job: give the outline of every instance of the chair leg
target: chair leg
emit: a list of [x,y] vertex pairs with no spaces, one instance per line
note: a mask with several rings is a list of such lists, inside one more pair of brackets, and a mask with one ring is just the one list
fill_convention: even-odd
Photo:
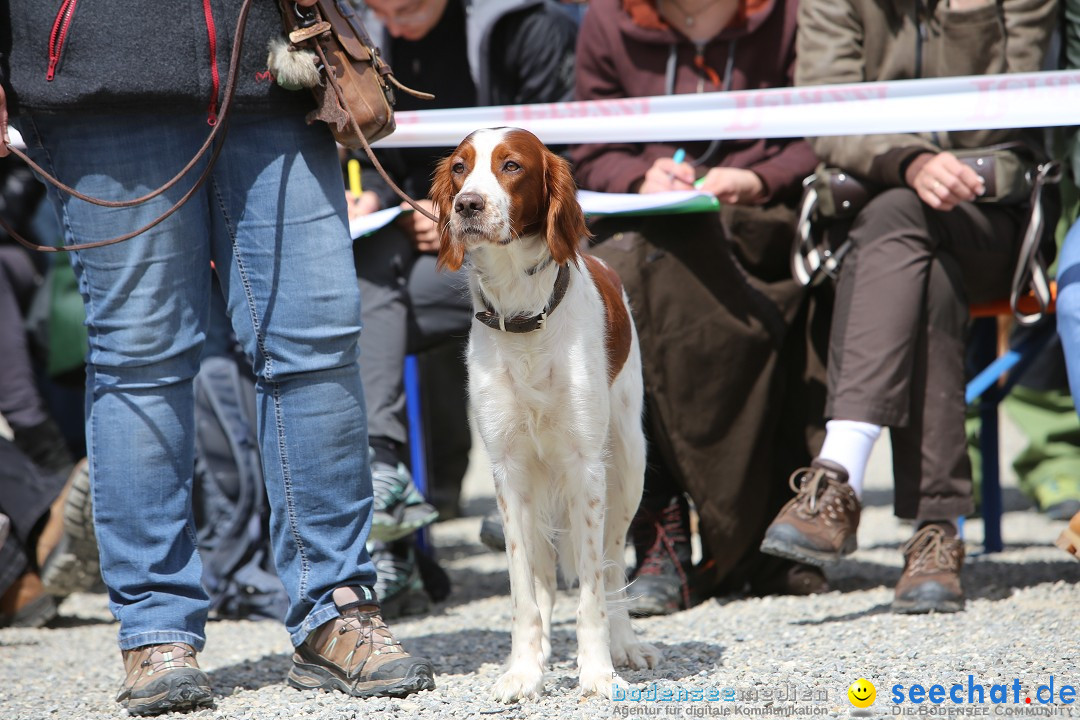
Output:
[[[404,379],[409,440],[410,468],[414,485],[422,496],[427,497],[428,490],[426,458],[427,452],[422,410],[419,365],[416,355],[410,354],[405,357]],[[429,547],[427,527],[417,532],[417,543],[421,551],[426,553]]]

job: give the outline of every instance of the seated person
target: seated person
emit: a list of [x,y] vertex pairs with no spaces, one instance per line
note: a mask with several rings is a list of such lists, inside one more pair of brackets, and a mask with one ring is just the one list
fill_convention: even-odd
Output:
[[[47,471],[36,465],[7,438],[0,436],[0,535],[7,534],[0,541],[0,627],[41,627],[57,616],[56,598],[77,590],[89,590],[100,581],[97,552],[92,525],[88,475],[85,461],[79,463],[70,475]],[[62,555],[70,555],[76,560],[69,568]],[[64,572],[56,572],[60,565],[66,566]]]
[[[916,533],[903,547],[904,571],[896,587],[893,610],[904,613],[960,611],[966,602],[960,579],[964,550],[955,519],[972,511],[971,469],[965,444],[964,349],[969,304],[1007,297],[1028,210],[1026,203],[988,202],[986,182],[953,152],[1011,143],[1038,149],[1040,137],[1023,131],[995,130],[814,138],[810,141],[825,163],[882,187],[856,216],[847,235],[852,248],[845,257],[838,280],[828,362],[827,438],[816,460],[796,474],[800,492],[772,522],[761,550],[823,565],[855,550],[862,484],[870,451],[883,426],[891,428],[896,515],[916,521]],[[803,0],[800,7],[797,85],[811,85],[1039,70],[1058,14],[1056,0],[953,0],[932,5],[931,12],[911,4],[912,17],[900,22],[893,5],[869,0]],[[1011,188],[996,187],[1003,196]]]
[[[1072,390],[1072,397],[1080,413],[1080,221],[1074,221],[1064,241],[1058,267],[1057,325],[1066,362],[1069,386]],[[1065,0],[1064,47],[1064,66],[1073,69],[1080,67],[1080,0]],[[1067,528],[1063,530],[1057,542],[1058,546],[1080,559],[1080,511],[1072,516]],[[1066,166],[1069,178],[1075,186],[1080,186],[1080,132],[1073,132],[1069,138]]]
[[[0,229],[0,355],[6,359],[0,366],[0,412],[13,430],[15,445],[43,470],[67,476],[74,464],[71,453],[58,425],[50,415],[44,399],[39,391],[25,320],[41,281],[40,269],[34,263],[42,257],[35,258]],[[44,196],[44,186],[36,180],[24,162],[13,156],[0,157],[0,215],[22,235],[34,237],[31,227],[32,217]]]
[[[828,587],[818,569],[762,556],[756,549],[771,516],[790,496],[786,482],[790,462],[810,458],[820,442],[823,363],[814,368],[815,350],[807,335],[815,306],[808,293],[791,279],[788,262],[802,180],[818,162],[808,144],[799,138],[694,142],[589,144],[574,149],[579,186],[590,190],[646,193],[699,187],[721,200],[719,213],[605,220],[594,225],[598,245],[593,249],[619,272],[630,300],[641,343],[648,415],[649,462],[642,505],[630,529],[638,560],[630,590],[632,613],[646,615],[673,612],[717,592],[750,590],[757,593],[812,593]],[[790,85],[794,71],[795,0],[754,1],[726,0],[698,5],[692,14],[671,0],[592,0],[578,43],[577,99],[586,100],[755,89]],[[689,511],[685,490],[697,506],[705,563],[691,568]]]
[[[466,469],[470,440],[467,418],[462,344],[473,319],[464,273],[435,273],[438,237],[434,223],[420,213],[408,213],[395,224],[355,243],[355,261],[362,298],[361,371],[365,388],[376,497],[375,539],[392,540],[435,518],[418,513],[403,455],[406,433],[403,370],[405,355],[459,339],[442,363],[455,365],[453,379],[424,397],[438,425],[430,430],[435,457],[432,466],[434,500],[445,514],[455,514],[460,483]],[[435,93],[433,102],[397,92],[397,110],[410,110],[561,101],[571,97],[576,23],[551,0],[489,0],[483,3],[466,0],[368,0],[366,24],[398,78],[406,86]],[[433,169],[449,148],[378,149],[380,162],[403,190],[431,210],[434,206],[426,199]],[[363,156],[363,193],[352,202],[354,215],[403,204]],[[384,533],[381,524],[397,526]],[[398,549],[403,560],[408,548]]]

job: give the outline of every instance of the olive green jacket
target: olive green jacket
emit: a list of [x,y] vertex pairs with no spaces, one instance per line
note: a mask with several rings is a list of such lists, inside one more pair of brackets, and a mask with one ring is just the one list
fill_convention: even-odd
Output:
[[[801,0],[795,81],[800,86],[1039,71],[1058,18],[1058,0],[993,0],[976,9],[961,11],[950,9],[948,0]],[[891,186],[902,185],[907,163],[921,152],[965,148],[978,148],[1031,136],[1012,129],[810,138],[812,145],[822,161],[869,180]]]

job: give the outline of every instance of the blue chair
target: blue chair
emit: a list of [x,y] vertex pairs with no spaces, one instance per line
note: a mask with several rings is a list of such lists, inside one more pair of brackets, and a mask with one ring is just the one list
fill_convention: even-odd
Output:
[[[1001,532],[1002,500],[1000,477],[998,406],[1027,369],[1056,333],[1056,325],[1051,322],[1043,323],[1025,338],[998,357],[997,316],[1011,315],[1012,311],[1007,301],[971,306],[971,316],[975,318],[972,341],[974,357],[979,364],[986,366],[966,386],[965,400],[969,405],[979,400],[980,436],[979,440],[982,470],[982,513],[984,525],[984,553],[995,553],[1004,549]],[[1022,298],[1020,305],[1021,312],[1033,312],[1034,308],[1026,308]],[[1056,299],[1056,285],[1051,284],[1051,295]],[[1054,313],[1054,307],[1052,302],[1046,313]],[[1034,298],[1030,298],[1031,304],[1035,304]]]

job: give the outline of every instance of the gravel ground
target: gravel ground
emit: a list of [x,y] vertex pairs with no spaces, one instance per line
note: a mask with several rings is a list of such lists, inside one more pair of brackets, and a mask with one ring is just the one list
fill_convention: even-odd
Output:
[[[859,539],[860,551],[828,573],[834,592],[811,598],[732,598],[711,601],[675,616],[637,621],[639,636],[663,649],[665,658],[657,669],[623,674],[647,694],[655,681],[659,690],[716,692],[722,699],[710,701],[611,701],[579,697],[574,669],[574,597],[563,591],[556,601],[552,662],[543,699],[505,707],[487,698],[509,649],[510,608],[504,556],[488,552],[477,541],[481,514],[492,504],[483,458],[474,463],[466,488],[468,517],[436,525],[432,538],[456,588],[452,597],[425,616],[391,623],[409,651],[435,660],[437,689],[400,700],[354,700],[338,694],[296,691],[282,683],[289,667],[290,647],[282,627],[270,622],[211,622],[207,646],[199,658],[218,696],[216,707],[189,717],[242,719],[285,718],[553,718],[761,716],[894,716],[899,710],[939,712],[973,710],[972,706],[891,704],[892,685],[967,683],[969,673],[990,692],[991,683],[1021,682],[1020,704],[974,708],[996,716],[1036,711],[1080,715],[1080,707],[1023,705],[1053,675],[1058,690],[1062,684],[1080,685],[1076,609],[1080,604],[1080,564],[1051,545],[1065,523],[1049,521],[1029,508],[1014,487],[1006,487],[1005,552],[980,557],[981,521],[969,521],[965,530],[971,554],[963,575],[970,601],[961,614],[906,617],[889,613],[893,585],[900,575],[900,545],[911,532],[891,516],[887,447],[874,456]],[[62,618],[52,629],[0,629],[0,720],[51,718],[110,718],[124,715],[113,699],[122,677],[114,625],[102,594],[78,594],[62,603]],[[847,686],[860,677],[876,685],[879,700],[867,711],[855,711],[846,696]],[[1005,458],[1018,449],[1014,431],[1006,433]]]

